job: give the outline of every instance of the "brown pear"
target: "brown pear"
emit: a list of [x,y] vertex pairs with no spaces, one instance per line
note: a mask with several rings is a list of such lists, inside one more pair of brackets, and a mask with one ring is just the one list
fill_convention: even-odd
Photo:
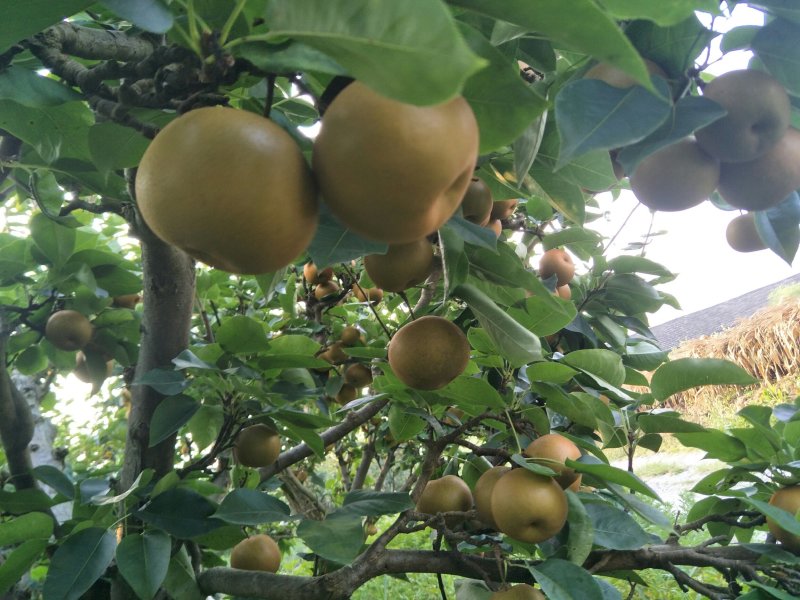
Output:
[[548,279],[554,275],[557,277],[557,287],[568,285],[574,276],[575,268],[574,262],[568,253],[562,249],[554,248],[545,252],[540,260],[538,270],[540,279]]
[[465,219],[480,226],[484,226],[488,223],[493,206],[493,200],[491,192],[487,184],[477,177],[473,177],[461,202],[462,214]]
[[759,235],[755,223],[755,215],[752,213],[745,213],[734,218],[728,225],[726,229],[726,239],[730,247],[736,251],[746,253],[766,249],[767,247]]
[[475,507],[480,520],[496,529],[497,525],[491,511],[491,502],[492,492],[496,483],[500,477],[512,469],[506,466],[496,466],[487,470],[480,476],[475,485],[474,492]]
[[559,532],[567,521],[568,505],[565,493],[556,481],[550,477],[537,474],[523,468],[516,468],[501,476],[494,487],[491,500],[492,514],[500,531],[514,539],[524,542],[535,544],[548,539]]
[[490,221],[506,219],[512,215],[516,209],[518,203],[518,199],[511,199],[507,200],[500,200],[494,202],[490,215]]
[[74,351],[83,348],[90,342],[94,330],[93,326],[85,316],[74,310],[62,310],[52,313],[46,324],[45,331],[45,336],[52,345],[61,350],[68,351]]
[[564,465],[566,459],[576,460],[581,457],[581,452],[574,442],[559,434],[547,434],[534,439],[523,452],[525,456],[539,460],[540,464],[553,470],[557,473],[556,480],[562,488],[576,491],[580,488],[581,475]]
[[726,202],[736,208],[754,211],[767,209],[780,203],[795,190],[800,187],[800,129],[789,128],[780,140],[762,156],[749,162],[730,164],[722,163],[718,191]]
[[426,238],[405,244],[389,245],[387,253],[367,255],[364,259],[364,266],[369,276],[376,285],[386,291],[401,292],[424,281],[432,271],[434,262],[433,246]]

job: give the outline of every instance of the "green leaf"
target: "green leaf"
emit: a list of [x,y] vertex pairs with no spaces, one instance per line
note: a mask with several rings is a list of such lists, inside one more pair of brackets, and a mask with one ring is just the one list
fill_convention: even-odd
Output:
[[639,256],[625,255],[615,257],[608,261],[608,268],[619,274],[643,273],[655,275],[664,278],[672,279],[676,276],[664,266],[649,259]]
[[561,47],[588,54],[598,59],[609,63],[621,69],[643,84],[649,85],[649,76],[642,60],[623,32],[606,12],[590,0],[538,0],[534,3],[527,0],[452,0],[452,4],[465,7],[544,35]]
[[303,335],[288,335],[284,334],[269,340],[269,347],[266,355],[298,355],[313,356],[321,347],[319,343],[308,337]]
[[547,111],[545,111],[531,122],[512,144],[512,148],[514,155],[514,172],[517,180],[521,185],[534,162],[538,154],[545,132],[547,121]]
[[248,354],[260,352],[267,349],[268,345],[264,325],[254,318],[243,315],[236,315],[226,318],[216,333],[217,342],[228,352],[236,354]]
[[[610,149],[636,143],[658,128],[671,115],[671,103],[662,96],[657,96],[640,86],[623,89],[613,87],[599,80],[581,79],[569,83],[560,90],[555,100],[555,114],[561,141],[557,167],[562,167],[578,156],[595,149]],[[668,97],[667,85],[658,78],[654,78],[662,95]]]
[[694,387],[706,385],[751,385],[759,381],[739,366],[727,360],[710,358],[681,358],[666,363],[657,369],[651,379],[651,389],[654,396],[659,400],[664,400],[677,393]]
[[643,431],[647,433],[693,433],[707,431],[704,427],[698,424],[687,421],[675,416],[670,415],[648,414],[644,413],[638,415],[637,422]]
[[754,212],[755,225],[759,236],[769,249],[789,264],[792,264],[800,243],[800,194],[795,190],[783,201],[779,204],[766,210]]
[[314,0],[274,0],[268,5],[266,18],[272,38],[294,38],[326,53],[349,71],[351,75],[383,95],[408,103],[426,105],[443,102],[458,94],[468,77],[486,64],[471,52],[461,37],[445,4],[436,0],[409,0],[400,4],[389,0],[331,0],[321,3]]
[[551,294],[543,295],[536,294],[525,300],[525,312],[512,309],[508,312],[538,336],[546,336],[556,333],[573,321],[577,313],[577,309],[573,303],[559,298]]
[[13,101],[24,106],[33,107],[39,107],[59,105],[68,102],[80,100],[80,95],[76,92],[53,79],[39,75],[35,71],[12,65],[0,72],[0,99]]
[[176,538],[185,539],[205,534],[223,525],[223,521],[212,516],[216,510],[216,505],[206,498],[196,492],[183,488],[173,488],[163,492],[151,500],[143,509],[136,511],[136,515],[147,523],[164,530]]
[[695,10],[717,14],[719,10],[718,4],[713,0],[672,0],[668,2],[662,2],[658,0],[603,0],[602,4],[605,9],[618,20],[648,19],[664,26],[676,24],[693,15]]
[[576,494],[568,490],[566,493],[569,509],[567,522],[569,526],[569,530],[567,542],[567,551],[570,562],[576,565],[582,565],[590,554],[595,536],[593,525],[586,508]]
[[188,387],[189,382],[181,372],[170,369],[163,369],[157,368],[151,370],[134,380],[133,385],[147,385],[159,393],[165,395],[176,395]]
[[39,489],[22,489],[12,492],[0,490],[0,510],[14,515],[18,515],[38,511],[47,511],[54,503],[45,492]]
[[497,236],[489,229],[473,223],[465,219],[458,213],[452,216],[440,229],[440,234],[442,229],[449,229],[455,235],[461,238],[464,242],[496,252],[497,244]]
[[662,27],[650,21],[641,20],[630,23],[626,29],[626,34],[642,55],[655,62],[671,76],[683,75],[701,54],[716,34],[705,28],[696,15],[692,15],[685,20],[670,27]]
[[545,382],[559,384],[564,384],[573,378],[573,377],[580,372],[564,364],[555,362],[540,362],[528,366],[526,369],[526,376],[530,382]]
[[487,60],[489,64],[487,68],[480,70],[469,79],[464,87],[463,94],[472,108],[478,122],[480,131],[480,154],[485,154],[502,146],[510,144],[522,134],[532,121],[543,114],[548,106],[547,101],[536,93],[520,76],[516,63],[512,63],[476,30],[462,23],[459,29],[473,52]]
[[310,71],[334,75],[346,75],[347,71],[329,56],[310,46],[302,43],[290,41],[279,44],[274,44],[262,42],[251,42],[243,44],[235,48],[234,52],[252,63],[261,70],[265,72],[290,72],[295,71],[306,72]]
[[355,490],[347,494],[344,500],[342,508],[336,513],[360,516],[376,517],[384,515],[396,514],[415,506],[408,493],[375,492],[370,490]]
[[556,558],[549,558],[542,563],[528,567],[547,598],[554,600],[570,600],[579,598],[583,600],[604,600],[604,596],[596,580],[584,569],[568,561]]
[[20,581],[25,574],[39,559],[42,555],[48,544],[47,540],[35,539],[29,539],[6,555],[4,561],[0,566],[0,594],[5,594],[12,586]]
[[121,169],[138,165],[143,154],[149,144],[149,140],[130,127],[125,127],[112,122],[97,123],[90,127],[88,133],[89,150],[93,161],[100,171],[104,172]]
[[51,0],[26,0],[26,2],[19,2],[15,0],[1,0],[0,5],[0,12],[3,16],[3,26],[0,30],[0,52],[4,51],[10,46],[76,13],[93,4],[93,0],[62,0],[56,3]]
[[625,173],[632,174],[640,162],[647,156],[658,150],[684,138],[696,130],[724,116],[726,112],[720,105],[706,98],[690,95],[680,99],[673,108],[671,118],[667,119],[661,126],[639,142],[623,148],[618,154],[616,159],[623,167]]
[[389,410],[388,416],[389,430],[394,439],[399,442],[406,441],[413,438],[418,434],[425,429],[426,421],[419,416],[408,411],[408,407],[393,402]]
[[138,0],[134,3],[127,0],[100,0],[101,3],[118,16],[132,23],[143,30],[155,33],[165,33],[171,29],[173,24],[173,16],[167,5],[161,0]]
[[748,504],[775,522],[779,527],[796,536],[800,536],[800,523],[793,514],[785,510],[772,505],[768,503],[751,498],[746,497],[742,497],[741,500]]
[[606,301],[613,307],[628,315],[634,315],[644,312],[655,312],[665,303],[659,293],[653,286],[637,275],[629,274],[615,274],[608,278],[605,288]]
[[473,413],[477,414],[490,408],[503,410],[506,405],[498,391],[483,379],[467,376],[459,376],[444,388],[439,390],[439,394],[451,399],[460,408],[464,408]]
[[156,594],[167,576],[170,561],[171,543],[169,536],[159,531],[148,531],[141,534],[130,534],[124,537],[117,547],[116,554],[116,561],[120,572],[124,578],[141,600],[151,600]]
[[164,582],[164,588],[173,598],[183,600],[205,600],[207,596],[201,592],[196,581],[195,574],[187,551],[185,546],[181,546],[178,552],[173,555],[170,561],[167,576]]
[[43,539],[47,540],[53,532],[54,523],[52,518],[44,513],[32,512],[7,521],[0,524],[0,547],[7,547],[27,540],[38,539]]
[[319,269],[341,262],[345,262],[371,254],[384,254],[388,249],[388,244],[368,240],[352,232],[333,216],[324,203],[320,206],[319,224],[316,232],[308,248],[310,258]]
[[466,301],[472,311],[504,358],[513,366],[517,367],[538,360],[542,360],[540,339],[510,316],[493,302],[487,295],[477,288],[468,284],[463,284],[454,289],[454,294]]
[[577,225],[582,225],[585,220],[585,204],[584,196],[579,186],[563,176],[559,173],[554,173],[550,165],[535,162],[530,171],[530,188],[532,193],[545,199],[551,206]]
[[75,249],[76,233],[74,229],[60,225],[41,213],[33,214],[30,222],[31,236],[36,246],[54,266],[63,265]]
[[233,491],[226,495],[213,517],[235,524],[255,526],[263,523],[288,520],[291,511],[289,507],[283,502],[259,490],[240,488]]
[[636,521],[627,513],[620,509],[605,503],[587,503],[586,510],[590,517],[593,524],[595,534],[594,543],[599,546],[614,550],[635,550],[654,542],[654,536],[646,533]]
[[316,521],[307,519],[301,522],[297,528],[297,534],[316,554],[325,559],[341,564],[349,564],[361,551],[365,538],[361,517],[346,515],[336,517],[335,513],[324,520]]
[[773,20],[765,25],[753,40],[752,49],[770,73],[793,95],[800,95],[800,48],[796,42],[797,38],[800,33],[800,23],[795,23],[779,18]]
[[590,349],[571,352],[562,359],[565,364],[598,378],[616,387],[623,386],[625,379],[625,370],[620,356],[613,351],[601,349]]
[[646,495],[660,501],[660,499],[657,493],[633,473],[602,463],[592,463],[575,461],[568,459],[565,464],[576,471],[596,478],[602,481],[617,484]]
[[707,453],[706,458],[713,458],[727,462],[734,462],[744,459],[747,455],[746,447],[741,441],[718,430],[711,429],[700,432],[674,433],[674,437],[684,446],[696,448],[703,450]]
[[163,399],[156,408],[152,417],[149,435],[149,447],[153,447],[168,438],[186,424],[200,407],[199,403],[191,397],[182,394]]
[[68,538],[56,551],[51,560],[43,588],[43,596],[49,600],[78,600],[106,570],[113,558],[116,546],[116,540],[113,532],[97,527],[91,527],[82,530]]

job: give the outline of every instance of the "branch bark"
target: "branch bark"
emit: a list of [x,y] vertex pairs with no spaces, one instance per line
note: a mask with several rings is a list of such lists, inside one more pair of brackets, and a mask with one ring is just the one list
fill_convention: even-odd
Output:
[[7,367],[6,350],[9,332],[5,330],[4,317],[0,313],[0,438],[5,454],[11,476],[10,482],[18,489],[36,488],[36,482],[32,474],[32,466],[29,445],[32,439],[34,430],[33,420],[30,408],[12,380]]

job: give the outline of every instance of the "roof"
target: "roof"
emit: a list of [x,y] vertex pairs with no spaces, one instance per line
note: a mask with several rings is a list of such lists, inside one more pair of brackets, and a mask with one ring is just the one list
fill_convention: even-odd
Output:
[[739,319],[748,317],[769,304],[769,294],[774,290],[782,286],[800,283],[800,273],[779,281],[757,289],[710,307],[677,318],[650,328],[663,350],[671,350],[683,342],[721,331],[734,325]]

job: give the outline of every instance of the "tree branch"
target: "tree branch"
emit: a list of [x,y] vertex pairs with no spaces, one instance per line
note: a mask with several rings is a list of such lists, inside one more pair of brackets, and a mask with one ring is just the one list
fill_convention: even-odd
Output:
[[[335,443],[380,412],[389,402],[388,397],[372,402],[359,410],[350,412],[342,422],[329,428],[320,435],[325,446]],[[286,468],[314,454],[310,446],[304,442],[281,453],[276,461],[268,467],[260,469],[261,481],[265,481]]]
[[36,483],[32,473],[32,466],[29,445],[33,437],[34,429],[33,419],[30,408],[22,395],[12,381],[6,365],[6,348],[9,332],[5,330],[4,316],[0,313],[0,438],[5,454],[11,476],[11,482],[18,489],[36,488]]

